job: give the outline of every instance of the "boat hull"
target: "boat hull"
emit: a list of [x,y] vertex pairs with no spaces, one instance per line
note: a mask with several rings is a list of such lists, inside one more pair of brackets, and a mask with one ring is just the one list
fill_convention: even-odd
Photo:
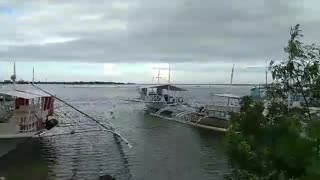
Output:
[[28,139],[28,137],[21,137],[19,138],[0,138],[0,157],[1,157],[7,154],[11,151],[15,149],[16,149],[17,146],[22,143],[27,141]]
[[191,118],[190,122],[192,123],[208,126],[220,128],[225,128],[226,130],[229,126],[229,121],[227,120],[212,116],[210,117],[203,117],[202,115],[202,117],[198,115],[196,115],[196,117]]
[[[187,108],[180,106],[173,106],[169,107],[168,106],[160,104],[154,103],[150,103],[151,104],[147,105],[148,108],[148,112],[155,116],[165,118],[174,119],[177,121],[185,123],[201,128],[203,128],[216,131],[225,132],[226,132],[229,126],[229,121],[225,119],[214,116],[207,116],[203,114],[196,112],[196,109],[192,108]],[[160,109],[164,109],[161,113],[157,113]],[[185,114],[182,112],[186,112]],[[169,108],[165,109],[167,107]]]

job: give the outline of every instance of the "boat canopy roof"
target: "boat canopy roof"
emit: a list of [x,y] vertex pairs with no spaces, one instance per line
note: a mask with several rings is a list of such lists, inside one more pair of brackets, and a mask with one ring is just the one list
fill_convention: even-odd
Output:
[[31,92],[16,90],[12,90],[8,91],[0,91],[0,95],[6,95],[20,98],[27,99],[33,99],[43,97],[50,97],[50,95],[42,93],[36,92]]
[[188,90],[179,87],[167,84],[168,85],[160,85],[149,87],[150,88],[163,89],[161,90],[165,89],[163,90],[178,91],[186,91]]
[[266,90],[265,89],[267,88],[265,87],[260,87],[254,86],[254,87],[250,89],[252,91],[256,89]]
[[239,99],[242,97],[237,95],[231,94],[212,94],[213,96],[222,97],[230,98]]

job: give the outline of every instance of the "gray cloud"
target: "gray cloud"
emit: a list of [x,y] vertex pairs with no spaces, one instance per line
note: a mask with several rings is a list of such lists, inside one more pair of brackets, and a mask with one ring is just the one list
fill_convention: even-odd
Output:
[[0,60],[4,61],[13,59],[23,61],[71,61],[94,62],[146,62],[164,60],[171,62],[249,62],[259,61],[263,62],[267,59],[276,59],[281,57],[283,48],[287,40],[290,26],[300,22],[303,28],[313,36],[319,36],[319,30],[310,24],[319,25],[319,20],[311,19],[307,15],[308,9],[303,2],[296,0],[267,0],[263,1],[251,0],[245,1],[231,0],[227,1],[209,0],[195,1],[191,0],[159,1],[155,0],[107,1],[98,0],[88,1],[80,0],[67,1],[57,0],[55,1],[34,1],[30,3],[22,3],[22,1],[10,2],[0,4],[0,22],[3,28],[0,33]]

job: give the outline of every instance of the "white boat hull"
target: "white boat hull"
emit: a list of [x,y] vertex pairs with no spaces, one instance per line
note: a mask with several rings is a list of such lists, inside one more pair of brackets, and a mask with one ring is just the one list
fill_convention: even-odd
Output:
[[0,157],[1,157],[7,154],[11,151],[15,149],[16,149],[17,146],[22,143],[28,140],[28,137],[22,137],[18,138],[0,138]]

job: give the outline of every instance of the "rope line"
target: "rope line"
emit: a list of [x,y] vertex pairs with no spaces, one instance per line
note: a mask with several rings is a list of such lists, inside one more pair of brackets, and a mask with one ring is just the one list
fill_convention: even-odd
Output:
[[65,104],[66,105],[83,115],[96,123],[107,130],[109,132],[113,134],[127,145],[127,146],[131,148],[132,147],[129,142],[116,131],[112,126],[108,127],[105,125],[101,123],[92,117],[88,115],[89,114],[83,112],[72,105],[66,102],[58,97],[43,89],[33,84],[30,84],[34,87],[54,97]]

